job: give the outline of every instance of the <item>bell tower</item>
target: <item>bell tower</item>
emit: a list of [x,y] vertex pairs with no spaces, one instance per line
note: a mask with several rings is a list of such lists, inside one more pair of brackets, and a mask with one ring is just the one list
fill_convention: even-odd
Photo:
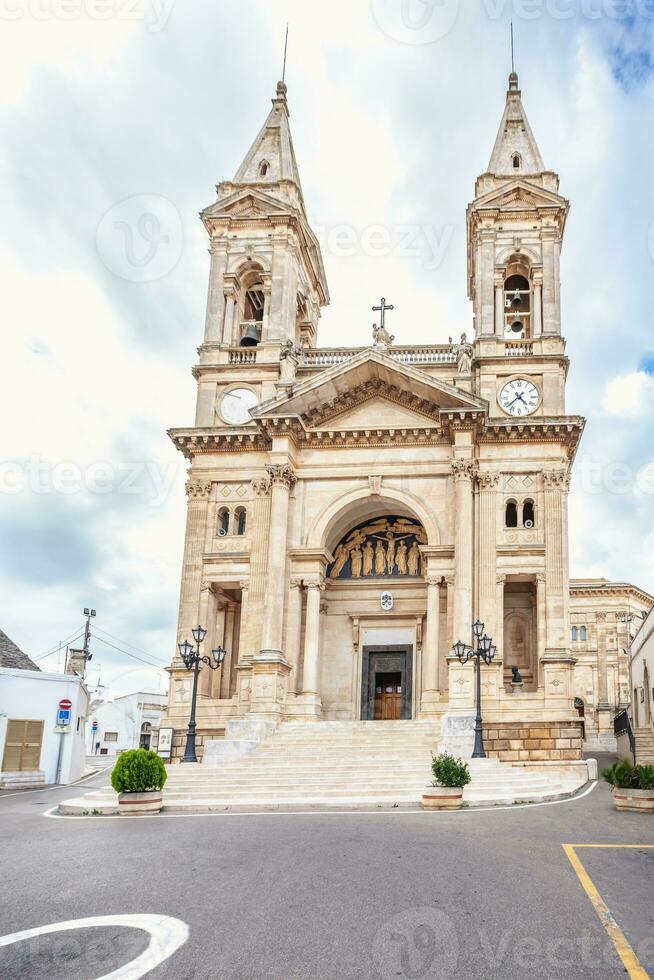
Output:
[[[559,176],[546,168],[524,109],[517,73],[511,72],[505,108],[487,171],[477,179],[474,199],[467,212],[468,289],[473,306],[477,357],[513,356],[558,358],[557,366],[538,361],[535,383],[540,388],[539,414],[554,415],[565,413],[564,385],[567,368],[561,329],[560,291],[560,256],[569,204],[559,193]],[[484,370],[481,393],[496,407],[495,380]]]
[[210,239],[210,269],[204,340],[200,350],[200,362],[195,371],[199,386],[196,425],[207,426],[228,424],[229,413],[220,413],[220,406],[229,388],[238,382],[249,385],[253,403],[276,394],[275,384],[295,368],[301,349],[315,346],[320,309],[330,301],[319,243],[308,222],[290,128],[286,84],[280,80],[268,116],[232,180],[219,183],[215,202],[200,213]]

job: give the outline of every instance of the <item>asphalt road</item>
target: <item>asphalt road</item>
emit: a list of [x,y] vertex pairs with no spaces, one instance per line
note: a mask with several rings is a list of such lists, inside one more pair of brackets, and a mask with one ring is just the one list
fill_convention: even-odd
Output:
[[[188,928],[188,940],[147,975],[155,980],[362,978],[548,978],[623,978],[626,973],[561,844],[654,845],[654,821],[650,816],[616,813],[607,787],[601,784],[587,797],[558,805],[456,814],[388,811],[341,814],[200,815],[191,817],[50,819],[43,812],[71,794],[69,788],[0,798],[0,936],[67,920],[148,913],[181,920]],[[94,980],[138,958],[148,946],[147,932],[110,922],[98,927],[37,937],[0,948],[0,976],[5,980]],[[654,848],[582,849],[577,854],[645,969],[654,977]]]

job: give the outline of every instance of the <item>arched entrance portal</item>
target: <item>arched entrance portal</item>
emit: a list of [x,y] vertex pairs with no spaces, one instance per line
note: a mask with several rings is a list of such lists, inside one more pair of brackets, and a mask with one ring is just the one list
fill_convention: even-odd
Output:
[[[335,632],[339,611],[348,610],[348,617],[355,626],[356,645],[354,653],[357,662],[352,693],[355,709],[360,706],[359,717],[363,720],[389,721],[409,719],[415,716],[415,705],[418,645],[426,603],[426,564],[422,549],[427,543],[427,533],[421,522],[414,517],[396,513],[377,514],[348,527],[331,550],[335,560],[326,569],[326,601],[333,614],[326,617],[327,629]],[[322,677],[328,688],[332,679],[326,672]]]

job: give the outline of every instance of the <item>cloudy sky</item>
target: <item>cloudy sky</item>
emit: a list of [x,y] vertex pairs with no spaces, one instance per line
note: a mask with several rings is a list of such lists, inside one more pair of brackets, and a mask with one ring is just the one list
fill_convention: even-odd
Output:
[[[200,0],[0,0],[0,100],[1,306],[0,627],[35,658],[78,633],[85,604],[96,608],[93,670],[118,691],[158,687],[162,674],[142,662],[166,664],[173,650],[183,536],[185,466],[165,437],[166,428],[192,422],[195,386],[189,370],[202,334],[208,261],[205,236],[196,212],[213,201],[216,181],[232,177],[266,115],[281,67],[285,23],[291,21],[287,77],[293,134],[310,218],[321,239],[333,304],[323,315],[319,342],[324,345],[369,342],[372,303],[383,293],[394,303],[393,330],[402,343],[443,342],[471,326],[465,279],[465,213],[477,175],[486,169],[502,111],[510,62],[509,23],[513,18],[522,96],[547,166],[561,173],[561,190],[572,202],[563,256],[563,322],[571,363],[567,410],[588,416],[571,503],[572,573],[630,580],[654,592],[654,345],[651,297],[654,267],[654,0],[333,0],[329,3]],[[39,662],[55,669],[57,652]]]

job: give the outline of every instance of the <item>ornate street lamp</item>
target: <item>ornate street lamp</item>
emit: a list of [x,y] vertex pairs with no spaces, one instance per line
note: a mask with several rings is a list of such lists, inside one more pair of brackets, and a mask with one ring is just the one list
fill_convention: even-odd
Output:
[[476,703],[475,736],[474,748],[472,758],[486,758],[483,740],[483,732],[481,710],[481,678],[480,665],[482,658],[487,665],[494,659],[497,651],[491,638],[484,634],[484,625],[478,618],[472,626],[472,630],[476,641],[476,650],[459,640],[454,644],[453,651],[462,664],[468,663],[472,658],[476,657]]
[[179,652],[186,669],[194,671],[191,710],[187,733],[186,746],[182,762],[197,762],[195,741],[196,737],[196,721],[195,717],[198,679],[200,663],[204,663],[213,670],[217,670],[222,665],[227,651],[220,646],[212,650],[212,658],[200,655],[200,647],[206,635],[206,631],[200,624],[192,630],[192,634],[197,646],[197,650],[186,640],[178,645]]

